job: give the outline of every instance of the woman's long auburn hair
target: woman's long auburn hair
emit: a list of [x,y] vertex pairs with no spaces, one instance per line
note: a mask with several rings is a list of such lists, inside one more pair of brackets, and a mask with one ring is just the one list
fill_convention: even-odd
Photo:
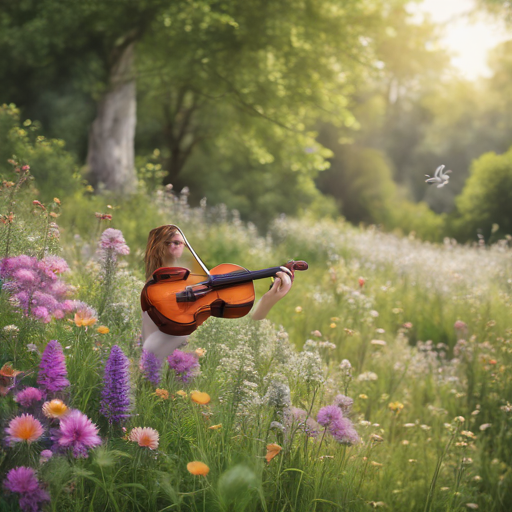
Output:
[[163,266],[164,259],[168,257],[166,242],[170,242],[175,234],[179,232],[177,226],[173,225],[165,225],[152,229],[149,234],[144,258],[145,268],[145,276],[147,281],[151,277],[155,270]]

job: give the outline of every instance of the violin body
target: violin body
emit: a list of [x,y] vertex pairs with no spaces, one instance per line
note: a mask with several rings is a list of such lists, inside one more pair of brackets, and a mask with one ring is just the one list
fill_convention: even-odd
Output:
[[[191,273],[188,269],[181,267],[163,267],[156,270],[151,280],[146,283],[141,294],[141,309],[147,312],[160,331],[170,335],[181,336],[190,334],[210,316],[225,318],[239,318],[248,314],[254,304],[255,296],[253,280],[272,276],[282,269],[278,267],[252,272],[238,265],[225,263],[217,266],[209,271],[209,276]],[[307,270],[307,262],[289,262],[286,266],[292,271],[292,279],[294,270]]]

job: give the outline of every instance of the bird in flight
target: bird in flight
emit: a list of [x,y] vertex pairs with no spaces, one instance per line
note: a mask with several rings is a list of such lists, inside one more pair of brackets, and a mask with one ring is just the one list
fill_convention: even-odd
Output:
[[437,188],[441,188],[445,186],[449,182],[449,178],[448,174],[452,172],[451,170],[444,172],[445,165],[442,165],[437,168],[433,177],[430,177],[430,175],[424,175],[428,178],[424,181],[429,184],[437,183]]

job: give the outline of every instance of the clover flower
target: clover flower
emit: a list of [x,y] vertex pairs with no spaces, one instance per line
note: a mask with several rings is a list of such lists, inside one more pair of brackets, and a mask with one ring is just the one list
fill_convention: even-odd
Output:
[[199,368],[199,364],[194,354],[184,352],[178,349],[176,349],[167,359],[170,368],[175,372],[178,379],[185,383],[189,381],[193,376],[196,369]]
[[102,393],[101,407],[100,411],[109,421],[109,423],[119,422],[129,416],[130,402],[129,396],[130,388],[130,383],[128,367],[129,363],[128,359],[119,346],[114,345],[111,350],[105,369],[104,378],[104,387]]
[[46,501],[50,501],[50,497],[47,492],[40,488],[39,482],[32,468],[21,466],[10,470],[7,474],[3,484],[8,491],[20,494],[19,503],[20,509],[25,512],[38,512],[40,509],[40,504]]

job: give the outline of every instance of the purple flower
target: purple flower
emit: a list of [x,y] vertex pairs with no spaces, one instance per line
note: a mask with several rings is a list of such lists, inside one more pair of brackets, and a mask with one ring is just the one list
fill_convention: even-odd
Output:
[[333,420],[329,427],[329,432],[338,442],[346,444],[356,444],[360,442],[360,438],[352,423],[349,419],[344,417],[340,417],[340,418]]
[[51,340],[47,345],[42,354],[37,382],[45,393],[55,393],[61,391],[71,384],[68,381],[64,354],[61,346],[59,342],[55,340]]
[[195,356],[191,353],[187,353],[176,349],[167,359],[170,368],[176,372],[176,377],[180,380],[185,383],[189,381],[193,376],[195,369],[199,367],[199,364]]
[[60,274],[69,271],[69,267],[67,263],[63,258],[56,256],[51,255],[45,257],[40,261],[38,265],[40,269],[48,273],[50,272],[53,274]]
[[40,461],[39,459],[40,464],[42,464],[46,462],[53,457],[53,452],[50,450],[46,449],[46,450],[41,451],[40,456]]
[[56,433],[52,438],[57,443],[58,447],[71,448],[74,458],[87,458],[89,449],[101,444],[101,440],[98,434],[98,428],[86,415],[77,410],[73,410],[68,414],[60,419],[60,426]]
[[337,420],[342,418],[342,413],[339,407],[335,405],[330,405],[324,407],[319,410],[317,417],[317,422],[321,425],[325,427],[329,426],[333,422]]
[[12,492],[20,494],[19,505],[22,511],[27,512],[39,512],[40,508],[40,503],[46,501],[50,501],[50,497],[47,492],[40,488],[39,483],[32,468],[22,466],[9,470],[3,484],[6,489]]
[[109,419],[109,423],[118,422],[129,417],[130,403],[129,395],[130,389],[129,370],[128,372],[129,363],[128,359],[120,348],[115,344],[111,350],[105,369],[104,378],[104,387],[102,393],[101,407],[100,412]]
[[43,393],[39,389],[32,387],[28,387],[16,394],[15,401],[24,407],[28,407],[34,403],[32,402],[37,402],[43,398]]
[[160,380],[160,376],[161,362],[156,355],[144,349],[143,348],[139,367],[143,374],[153,385],[158,386]]
[[101,250],[105,251],[111,249],[114,254],[126,255],[130,253],[130,249],[126,244],[125,240],[121,231],[113,228],[108,228],[102,233],[99,244]]
[[342,394],[338,394],[335,398],[334,401],[334,405],[335,405],[340,408],[343,414],[348,414],[351,410],[353,403],[353,399]]

